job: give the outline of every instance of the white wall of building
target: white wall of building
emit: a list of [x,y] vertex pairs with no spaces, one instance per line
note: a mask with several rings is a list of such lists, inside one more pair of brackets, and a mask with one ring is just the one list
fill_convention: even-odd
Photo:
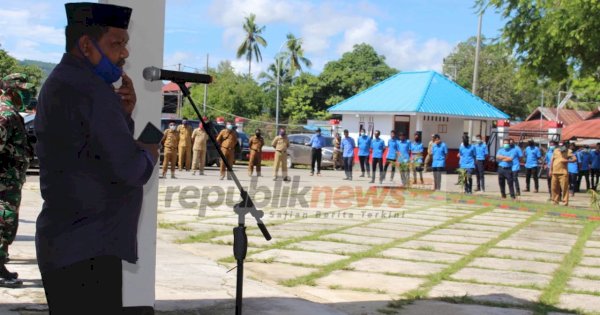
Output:
[[[415,131],[422,131],[422,137],[424,142],[428,142],[432,134],[439,134],[450,148],[457,148],[461,145],[465,124],[465,119],[434,115],[419,115],[410,115],[410,133],[409,137],[412,138]],[[358,137],[359,128],[361,121],[368,128],[369,122],[372,122],[375,130],[381,130],[381,138],[387,141],[389,138],[389,133],[394,127],[394,117],[397,116],[392,114],[384,115],[371,115],[367,114],[363,115],[349,114],[343,114],[341,124],[340,130],[348,129],[352,137]],[[417,119],[422,119],[422,130],[417,130]]]
[[[129,30],[130,40],[128,46],[130,54],[124,70],[132,78],[137,96],[137,105],[133,116],[136,124],[136,138],[149,120],[160,127],[160,120],[162,104],[161,81],[149,83],[143,80],[142,75],[143,68],[151,65],[162,68],[163,60],[165,9],[165,0],[142,1],[136,0],[99,0],[104,3],[126,6],[133,9]],[[153,176],[144,188],[144,198],[138,233],[138,250],[139,260],[137,264],[123,263],[123,300],[124,306],[154,306],[155,302],[156,233],[157,221],[158,177],[156,169]]]

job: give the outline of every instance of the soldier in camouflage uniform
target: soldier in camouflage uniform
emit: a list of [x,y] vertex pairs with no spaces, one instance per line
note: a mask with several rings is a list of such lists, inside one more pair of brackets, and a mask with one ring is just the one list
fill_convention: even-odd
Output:
[[18,278],[18,274],[9,272],[4,265],[8,260],[8,246],[15,240],[18,224],[18,215],[21,198],[21,190],[26,178],[26,171],[33,153],[33,149],[28,141],[23,119],[18,112],[24,109],[27,104],[30,91],[32,84],[28,83],[25,74],[15,73],[4,77],[1,82],[0,111],[0,287],[18,287],[23,284]]

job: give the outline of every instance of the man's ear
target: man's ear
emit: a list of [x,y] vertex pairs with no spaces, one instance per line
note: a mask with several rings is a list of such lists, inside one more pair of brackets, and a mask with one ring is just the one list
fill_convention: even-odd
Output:
[[93,44],[91,39],[88,35],[84,35],[79,38],[78,43],[80,50],[85,57],[90,57],[92,53],[93,49]]

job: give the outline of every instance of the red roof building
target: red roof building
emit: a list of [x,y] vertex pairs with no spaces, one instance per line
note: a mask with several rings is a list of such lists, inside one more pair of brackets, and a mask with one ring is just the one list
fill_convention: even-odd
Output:
[[538,107],[535,111],[530,114],[525,120],[525,122],[532,121],[538,121],[538,124],[540,119],[547,121],[562,121],[564,126],[569,126],[569,125],[583,121],[589,118],[592,113],[591,111],[576,110],[570,109],[563,109],[557,110],[556,108],[542,107]]
[[600,118],[594,118],[574,124],[564,128],[562,132],[562,139],[567,140],[593,139],[600,139]]

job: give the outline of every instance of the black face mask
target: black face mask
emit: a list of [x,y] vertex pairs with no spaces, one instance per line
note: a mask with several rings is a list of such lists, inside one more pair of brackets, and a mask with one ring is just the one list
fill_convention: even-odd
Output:
[[463,145],[466,146],[470,145],[469,144],[469,142],[467,141],[463,141]]
[[259,136],[260,138],[261,134],[260,132],[256,132],[255,134],[258,138]]

